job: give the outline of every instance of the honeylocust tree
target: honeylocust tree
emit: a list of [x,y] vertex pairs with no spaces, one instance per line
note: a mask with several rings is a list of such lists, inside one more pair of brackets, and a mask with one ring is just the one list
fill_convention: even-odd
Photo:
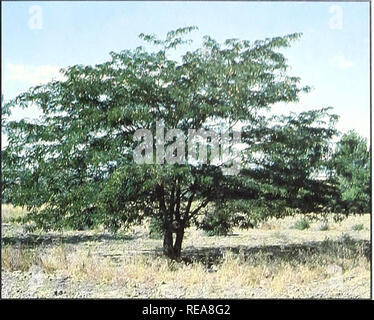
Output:
[[[2,183],[4,196],[15,205],[26,206],[29,212],[25,220],[28,225],[45,229],[82,228],[102,225],[113,231],[141,222],[148,216],[159,221],[163,231],[163,251],[170,258],[180,257],[184,230],[193,223],[199,224],[199,216],[207,214],[210,203],[217,210],[240,213],[248,223],[297,209],[302,211],[319,210],[323,207],[328,186],[312,177],[324,164],[324,156],[328,148],[328,141],[335,133],[332,126],[335,119],[326,108],[282,117],[271,116],[270,110],[275,103],[296,102],[300,93],[309,91],[308,87],[300,86],[300,78],[290,75],[286,59],[280,51],[300,37],[298,33],[255,41],[229,39],[221,43],[208,36],[204,37],[200,48],[184,52],[179,59],[173,59],[171,54],[176,47],[188,45],[185,35],[196,28],[188,27],[169,32],[163,41],[152,35],[140,35],[148,44],[148,49],[141,47],[110,54],[110,60],[94,66],[76,65],[61,70],[65,79],[34,87],[4,105],[6,111],[16,107],[27,108],[31,105],[37,106],[42,114],[37,120],[8,121],[5,126],[9,143],[2,152]],[[200,140],[191,147],[191,133],[201,132]]]

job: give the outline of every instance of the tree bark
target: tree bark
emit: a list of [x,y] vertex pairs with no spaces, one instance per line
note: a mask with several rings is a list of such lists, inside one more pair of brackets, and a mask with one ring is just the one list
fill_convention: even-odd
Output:
[[[172,224],[170,224],[167,229],[164,232],[163,251],[164,255],[174,260],[175,259],[179,259],[181,255],[182,243],[184,235],[184,228],[185,230],[184,224],[180,225],[176,230],[174,229]],[[175,242],[174,240],[173,233],[176,233]]]
[[[180,210],[181,202],[181,191],[179,186],[172,188],[167,209],[164,194],[164,189],[162,185],[158,185],[156,191],[159,204],[160,213],[163,218],[164,231],[163,246],[163,251],[164,255],[172,259],[179,259],[181,255],[182,244],[185,230],[185,226],[194,196],[194,191],[190,197],[182,219]],[[176,234],[174,242],[174,232]]]
[[170,213],[167,209],[165,203],[164,193],[164,189],[162,185],[158,185],[156,188],[156,192],[159,203],[159,208],[161,215],[163,218],[164,231],[163,248],[163,254],[171,258],[174,258],[173,234],[172,225],[172,217],[170,217]]
[[165,255],[168,257],[173,259],[174,257],[173,237],[173,235],[172,231],[169,226],[168,226],[166,230],[164,231],[163,250],[164,255]]
[[181,224],[178,229],[176,235],[176,237],[174,247],[174,254],[176,258],[180,258],[181,254],[182,243],[184,235],[184,228],[185,230],[184,224]]

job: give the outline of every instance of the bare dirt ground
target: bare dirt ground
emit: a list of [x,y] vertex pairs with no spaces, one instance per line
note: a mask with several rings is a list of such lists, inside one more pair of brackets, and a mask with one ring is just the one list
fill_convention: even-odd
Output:
[[2,298],[195,298],[370,298],[370,215],[352,216],[340,223],[329,220],[327,224],[319,221],[310,223],[310,228],[303,230],[294,229],[294,224],[301,218],[289,218],[269,221],[254,229],[244,230],[236,229],[230,236],[210,237],[200,230],[188,229],[184,241],[182,262],[171,262],[161,256],[162,239],[150,239],[147,226],[142,226],[114,235],[107,233],[102,230],[26,233],[21,225],[4,220],[2,226]]

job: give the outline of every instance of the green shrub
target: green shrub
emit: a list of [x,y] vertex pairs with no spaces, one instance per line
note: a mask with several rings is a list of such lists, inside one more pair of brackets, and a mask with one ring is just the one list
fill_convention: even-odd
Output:
[[308,220],[304,218],[303,218],[299,220],[294,224],[293,228],[295,228],[293,229],[304,230],[310,228],[310,225]]
[[364,229],[364,225],[361,223],[362,224],[357,224],[352,227],[352,230],[355,231],[360,231]]
[[220,236],[229,234],[232,230],[232,225],[231,218],[225,211],[221,210],[217,210],[216,212],[211,211],[207,213],[204,217],[202,221],[199,225],[199,228],[203,230],[210,236]]

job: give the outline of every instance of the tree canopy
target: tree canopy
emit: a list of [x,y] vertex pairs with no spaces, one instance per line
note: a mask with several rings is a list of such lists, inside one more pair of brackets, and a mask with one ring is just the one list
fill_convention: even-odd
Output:
[[331,175],[331,179],[334,184],[338,186],[339,191],[338,195],[334,200],[334,209],[343,213],[367,213],[371,211],[370,202],[371,198],[370,169],[370,152],[369,152],[366,139],[360,136],[356,132],[352,130],[342,136],[337,144],[330,163]]
[[[65,79],[32,88],[4,105],[5,112],[17,106],[26,108],[33,104],[40,108],[42,115],[37,121],[9,121],[4,125],[8,136],[8,145],[2,152],[2,177],[3,195],[15,205],[27,206],[29,213],[25,219],[44,229],[80,228],[102,225],[113,231],[142,221],[147,217],[157,218],[162,224],[164,235],[164,253],[171,257],[179,257],[185,228],[192,223],[198,223],[198,217],[210,203],[230,211],[243,213],[248,221],[255,223],[270,216],[280,216],[296,209],[302,212],[327,210],[326,195],[334,191],[331,185],[314,177],[326,164],[326,157],[329,151],[329,142],[336,132],[333,126],[336,118],[327,108],[277,117],[271,114],[271,107],[277,102],[296,102],[300,93],[309,91],[309,87],[301,86],[299,77],[290,76],[286,58],[280,51],[300,37],[298,33],[255,41],[229,39],[221,43],[208,36],[204,37],[201,49],[185,52],[178,61],[170,58],[170,50],[189,42],[184,38],[195,27],[188,27],[169,32],[163,41],[154,36],[141,34],[141,38],[153,46],[153,51],[142,47],[117,53],[111,52],[109,61],[93,66],[75,65],[62,70]],[[155,134],[158,120],[167,129],[180,129],[187,144],[188,130],[211,129],[229,132],[232,141],[236,125],[241,125],[242,148],[240,154],[240,172],[233,175],[224,175],[222,170],[227,164],[210,161],[202,164],[157,162],[138,164],[133,159],[135,149],[140,143],[135,137],[137,130],[146,128]]]

